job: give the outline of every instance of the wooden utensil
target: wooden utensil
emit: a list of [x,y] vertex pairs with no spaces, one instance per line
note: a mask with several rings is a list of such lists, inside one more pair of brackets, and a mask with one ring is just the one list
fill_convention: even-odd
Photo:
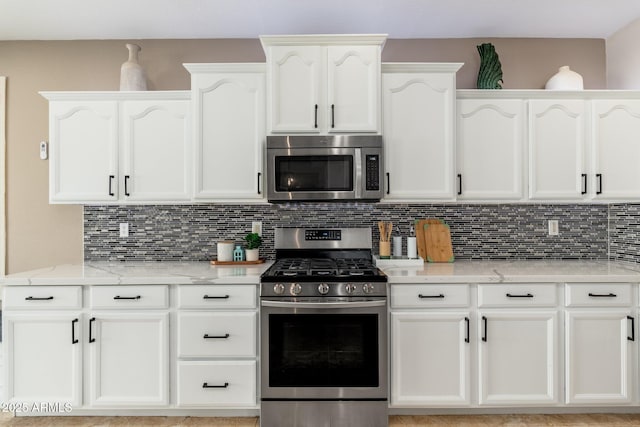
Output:
[[441,223],[439,224],[426,224],[424,228],[424,238],[427,256],[426,261],[431,262],[453,262],[454,260],[449,226]]

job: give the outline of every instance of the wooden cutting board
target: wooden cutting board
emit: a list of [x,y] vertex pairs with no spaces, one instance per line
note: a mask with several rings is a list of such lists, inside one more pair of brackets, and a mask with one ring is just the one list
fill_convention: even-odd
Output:
[[427,250],[425,242],[425,237],[424,233],[425,225],[430,224],[442,224],[444,221],[434,218],[428,218],[430,219],[419,220],[415,220],[414,227],[415,227],[416,237],[418,256],[422,258],[425,262],[427,259]]
[[427,256],[426,261],[429,262],[453,262],[454,260],[449,226],[440,222],[439,224],[426,224],[424,228],[424,238]]

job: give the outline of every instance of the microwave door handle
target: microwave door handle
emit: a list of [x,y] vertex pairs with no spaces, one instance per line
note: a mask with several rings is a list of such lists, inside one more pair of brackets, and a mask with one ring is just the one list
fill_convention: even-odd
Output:
[[354,159],[354,190],[355,194],[354,195],[356,199],[360,199],[362,196],[362,152],[361,148],[355,148]]

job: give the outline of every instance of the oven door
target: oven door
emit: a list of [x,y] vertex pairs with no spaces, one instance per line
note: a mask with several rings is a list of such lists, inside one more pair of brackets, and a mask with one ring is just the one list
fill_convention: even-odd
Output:
[[286,149],[275,148],[267,150],[267,198],[271,201],[302,200],[353,200],[362,198],[362,161],[360,148],[302,148]]
[[387,400],[387,340],[386,299],[376,299],[336,298],[330,303],[315,299],[288,301],[263,299],[261,303],[262,336],[261,341],[261,387],[263,400],[315,399],[322,400]]

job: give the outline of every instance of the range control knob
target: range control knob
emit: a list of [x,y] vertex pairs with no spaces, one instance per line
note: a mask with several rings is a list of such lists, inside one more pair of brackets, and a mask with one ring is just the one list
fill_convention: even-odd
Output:
[[293,295],[297,295],[301,293],[302,289],[301,285],[298,283],[292,283],[290,286],[290,294]]
[[347,294],[352,294],[356,289],[356,285],[351,283],[345,286],[345,290]]
[[329,285],[325,283],[322,283],[318,285],[318,292],[323,295],[326,295],[329,291]]
[[364,293],[368,294],[372,293],[375,289],[373,284],[369,283],[367,283],[363,285],[363,289]]
[[273,288],[274,293],[280,295],[284,293],[285,289],[285,288],[284,284],[278,283],[279,284],[275,284]]

